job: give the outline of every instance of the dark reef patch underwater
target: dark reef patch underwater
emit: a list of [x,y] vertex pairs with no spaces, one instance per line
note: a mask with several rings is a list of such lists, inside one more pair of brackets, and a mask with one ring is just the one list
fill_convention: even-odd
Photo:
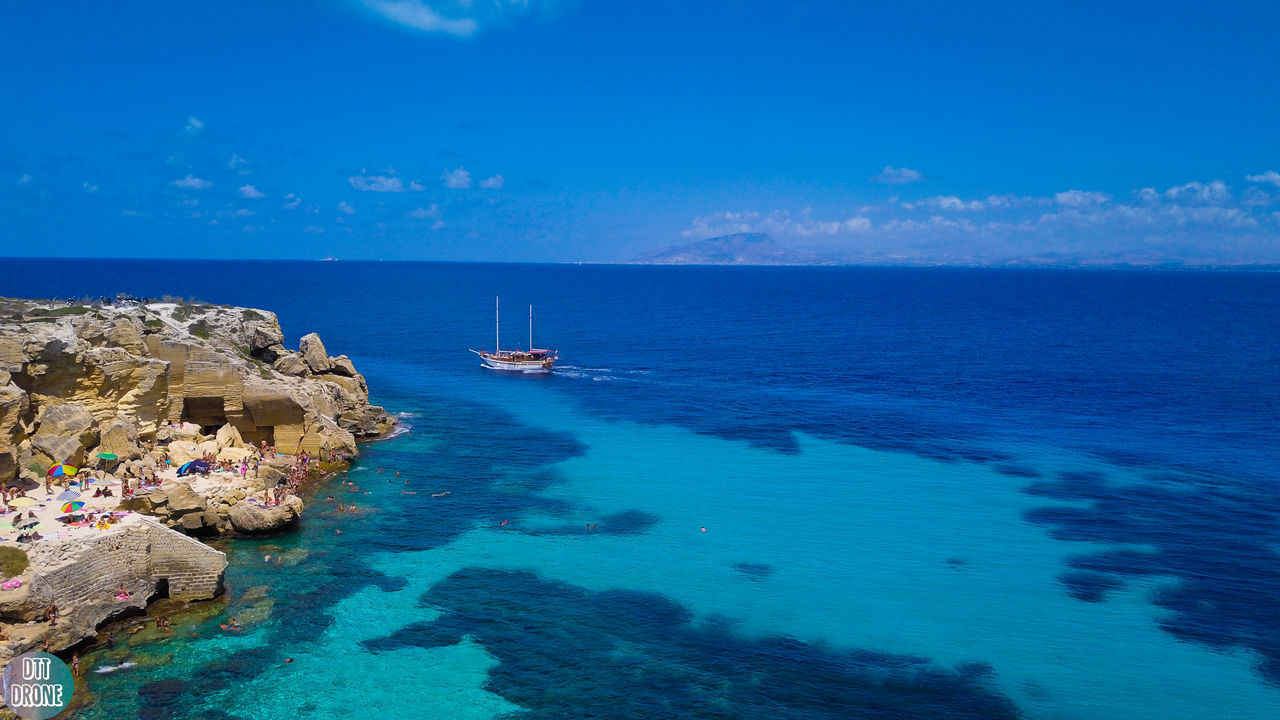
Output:
[[545,720],[591,718],[650,720],[654,718],[739,718],[745,720],[832,720],[852,718],[1018,718],[1014,704],[983,685],[991,669],[975,664],[955,673],[937,669],[921,658],[865,652],[837,652],[783,637],[751,641],[730,634],[719,624],[694,624],[692,613],[658,594],[621,590],[592,592],[568,584],[542,580],[530,573],[468,568],[452,574],[420,598],[423,606],[444,613],[433,621],[410,624],[391,635],[361,643],[372,652],[456,644],[466,635],[475,638],[502,662],[490,671],[489,689],[526,709],[516,717]]
[[1039,508],[1026,513],[1028,521],[1046,526],[1055,539],[1123,545],[1140,544],[1152,549],[1119,548],[1069,558],[1071,570],[1060,577],[1073,596],[1088,602],[1102,602],[1107,592],[1121,586],[1121,577],[1164,576],[1177,578],[1178,582],[1161,590],[1154,602],[1172,612],[1161,627],[1181,638],[1217,648],[1245,647],[1262,655],[1259,671],[1271,682],[1280,686],[1280,554],[1276,553],[1280,530],[1280,497],[1273,483],[1245,482],[1230,488],[1184,482],[1173,488],[1147,483],[1132,485],[1111,484],[1099,473],[1062,472],[1058,480],[1037,483],[1026,489],[1028,493],[1064,500],[1082,501],[1085,506]]

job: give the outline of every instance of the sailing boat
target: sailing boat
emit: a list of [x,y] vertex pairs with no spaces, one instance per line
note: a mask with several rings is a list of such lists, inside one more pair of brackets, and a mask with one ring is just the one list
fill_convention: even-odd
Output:
[[512,350],[501,351],[499,340],[499,299],[495,296],[495,352],[469,350],[482,358],[482,366],[492,369],[529,373],[549,373],[558,357],[555,350],[533,348],[532,326],[533,318],[533,306],[529,305],[529,351]]

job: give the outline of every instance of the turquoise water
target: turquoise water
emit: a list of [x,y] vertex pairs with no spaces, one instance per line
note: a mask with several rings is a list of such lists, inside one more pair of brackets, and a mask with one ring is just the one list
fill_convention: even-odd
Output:
[[[1280,450],[1271,439],[1280,405],[1280,283],[1269,276],[855,271],[737,271],[444,266],[346,267],[331,296],[315,297],[289,272],[269,291],[250,282],[257,266],[214,266],[202,298],[276,308],[291,335],[319,327],[331,351],[351,354],[381,402],[403,415],[408,434],[369,445],[356,468],[318,490],[297,535],[230,542],[229,603],[204,620],[184,616],[172,637],[137,636],[86,656],[91,666],[133,659],[139,667],[87,679],[95,701],[78,718],[850,717],[1269,718],[1280,716],[1280,503],[1276,492]],[[509,377],[483,371],[459,349],[486,341],[485,296],[495,286],[539,300],[541,323],[567,359],[554,378]],[[358,505],[356,513],[337,513],[327,495]],[[158,295],[151,278],[120,289]],[[725,360],[744,356],[760,368],[744,373]],[[235,635],[217,627],[233,616],[247,628]]]
[[[691,623],[723,623],[733,635],[754,641],[781,634],[837,652],[861,649],[922,657],[947,670],[988,662],[993,670],[981,683],[1010,698],[1030,718],[1271,718],[1280,708],[1280,689],[1261,683],[1249,652],[1219,652],[1164,633],[1150,599],[1170,577],[1135,583],[1100,606],[1072,599],[1056,579],[1065,557],[1089,548],[1053,540],[1021,516],[1040,502],[1020,490],[1020,480],[977,464],[955,464],[798,436],[799,454],[785,455],[672,427],[600,420],[549,393],[521,388],[521,403],[503,402],[500,394],[483,399],[524,425],[574,436],[584,452],[541,469],[555,480],[530,476],[527,467],[494,466],[496,487],[471,500],[468,480],[410,464],[435,465],[446,439],[421,428],[421,409],[412,412],[410,435],[371,446],[361,466],[346,476],[372,494],[338,485],[337,498],[357,500],[360,519],[334,513],[325,501],[314,502],[302,537],[234,544],[232,598],[262,583],[268,598],[283,597],[240,637],[203,627],[204,638],[138,648],[137,653],[174,652],[172,664],[153,674],[189,680],[239,652],[262,664],[240,679],[236,667],[215,692],[185,690],[179,717],[219,708],[234,716],[273,718],[304,716],[487,718],[522,709],[485,689],[496,660],[474,636],[452,646],[400,647],[370,655],[360,642],[395,636],[410,622],[431,622],[443,610],[421,600],[434,586],[467,567],[526,572],[595,592],[624,588],[660,594],[691,611]],[[381,516],[409,517],[428,536],[444,503],[473,503],[480,518],[435,548],[363,551],[360,523],[376,532]],[[90,685],[103,701],[79,717],[117,717],[131,705],[138,678],[121,673]],[[389,581],[343,587],[348,552]],[[402,494],[403,482],[387,482],[379,466],[408,475],[415,492],[451,492],[444,498]],[[615,536],[607,518],[638,510],[644,514],[641,530],[627,524]],[[256,617],[257,599],[233,602],[226,616]],[[297,565],[259,567],[258,556],[271,549]],[[464,438],[457,453],[485,453],[483,436]],[[519,509],[530,492],[544,509]],[[1098,466],[1098,461],[1076,457],[1075,467]],[[502,597],[500,580],[487,592]],[[327,576],[308,577],[319,565]]]

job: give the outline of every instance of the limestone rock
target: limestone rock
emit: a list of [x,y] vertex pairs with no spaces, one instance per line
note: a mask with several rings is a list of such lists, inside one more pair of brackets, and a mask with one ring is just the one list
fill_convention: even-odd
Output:
[[229,461],[238,465],[238,464],[252,456],[252,451],[247,448],[233,448],[230,447],[220,450],[215,458],[220,461]]
[[136,319],[128,317],[121,317],[112,322],[106,329],[104,339],[109,344],[121,348],[132,355],[140,355],[146,352],[146,348],[143,342],[140,324]]
[[298,522],[303,506],[302,501],[291,495],[283,504],[273,507],[263,507],[251,502],[239,502],[229,508],[228,517],[234,529],[239,532],[247,534],[255,534],[279,531],[292,526]]
[[10,590],[0,590],[0,619],[14,623],[43,619],[47,605],[41,603],[39,598],[32,598],[30,590],[30,572],[25,572],[17,577],[23,582],[20,587]]
[[289,353],[278,358],[273,364],[274,369],[286,375],[303,377],[309,374],[309,369],[307,364],[299,353]]
[[206,501],[192,490],[190,486],[184,483],[165,483],[162,488],[167,500],[167,504],[171,514],[180,516],[188,513],[206,510]]
[[86,458],[85,448],[77,438],[54,435],[38,435],[31,439],[31,446],[34,456],[33,460],[43,467],[51,466],[58,463],[67,463],[77,467],[83,466]]
[[278,358],[288,354],[290,352],[281,344],[273,344],[261,350],[256,354],[269,363],[274,363]]
[[18,446],[21,442],[22,419],[29,411],[29,399],[25,392],[13,385],[0,386],[0,483],[16,478],[18,467]]
[[74,438],[78,443],[86,447],[97,443],[99,433],[94,427],[94,417],[84,405],[76,402],[68,402],[57,404],[45,404],[37,416],[37,434]]
[[226,424],[220,428],[216,434],[215,439],[219,449],[232,448],[244,448],[244,443],[242,437],[238,430],[232,424]]
[[138,443],[138,429],[135,423],[123,416],[118,416],[104,422],[100,426],[100,436],[98,452],[112,453],[123,459],[136,459],[142,457],[142,451]]
[[249,336],[248,344],[251,354],[257,354],[278,347],[283,349],[284,335],[277,322],[253,322],[246,324],[246,329]]
[[345,355],[340,355],[332,360],[332,372],[336,374],[351,377],[356,377],[357,373],[351,360]]
[[263,464],[258,467],[257,476],[264,488],[273,488],[279,485],[287,476],[286,472],[270,465]]
[[28,359],[24,351],[24,344],[20,335],[14,334],[0,335],[0,370],[12,373],[21,373]]
[[300,341],[300,351],[308,367],[315,373],[326,373],[332,370],[333,365],[318,334],[313,332],[302,337]]

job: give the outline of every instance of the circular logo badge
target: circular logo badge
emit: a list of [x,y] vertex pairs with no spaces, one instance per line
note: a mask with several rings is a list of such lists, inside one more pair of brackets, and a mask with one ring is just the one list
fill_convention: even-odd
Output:
[[4,668],[0,681],[0,685],[5,703],[17,716],[31,720],[46,720],[55,716],[69,705],[74,687],[72,672],[64,661],[52,654],[41,652],[28,652],[13,659]]

